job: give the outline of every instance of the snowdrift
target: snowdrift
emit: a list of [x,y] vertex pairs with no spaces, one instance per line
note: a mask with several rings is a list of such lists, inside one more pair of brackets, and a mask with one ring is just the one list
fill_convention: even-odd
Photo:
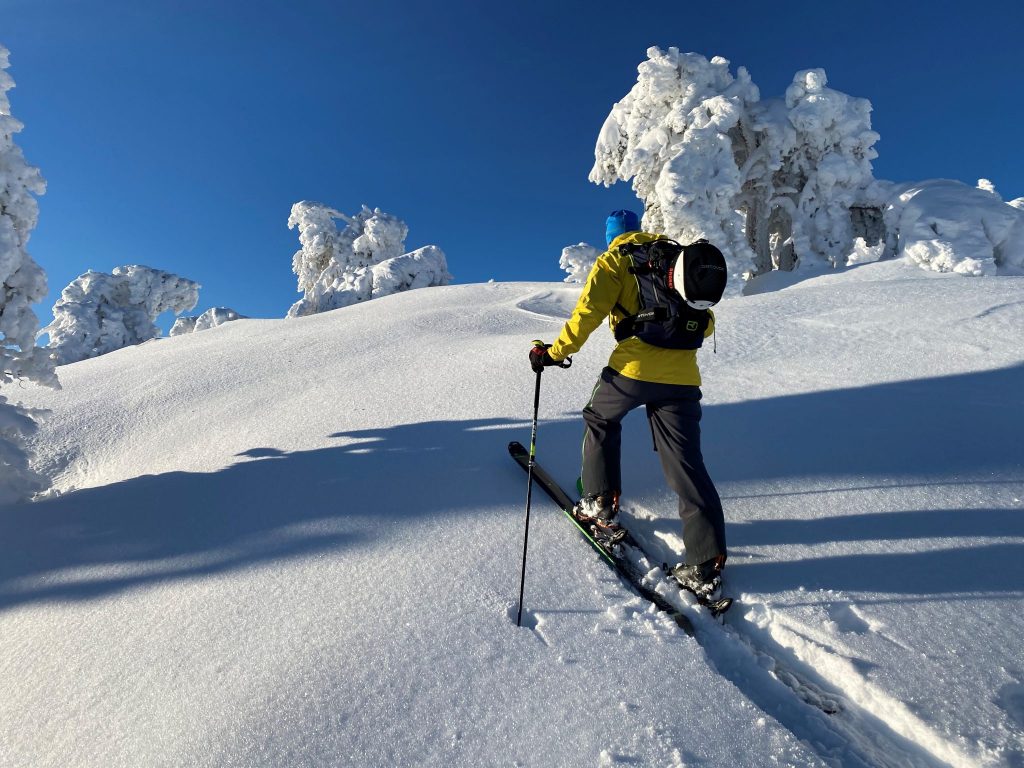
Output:
[[[214,765],[996,765],[1023,761],[1024,515],[1022,277],[965,280],[886,261],[824,275],[782,290],[725,301],[719,308],[718,354],[703,350],[705,455],[726,504],[731,550],[727,589],[741,600],[721,627],[687,604],[698,631],[690,638],[611,577],[556,511],[535,495],[524,630],[513,627],[526,488],[504,445],[528,438],[533,378],[525,360],[530,339],[555,336],[579,289],[552,283],[431,287],[296,320],[243,320],[118,351],[61,368],[62,391],[25,390],[27,404],[51,410],[33,445],[58,492],[41,502],[0,508],[0,674],[0,764],[45,766]],[[575,478],[580,432],[578,414],[612,345],[600,330],[569,370],[544,374],[538,456],[567,485]],[[680,558],[679,526],[641,415],[626,420],[625,511],[648,548],[667,562]]]

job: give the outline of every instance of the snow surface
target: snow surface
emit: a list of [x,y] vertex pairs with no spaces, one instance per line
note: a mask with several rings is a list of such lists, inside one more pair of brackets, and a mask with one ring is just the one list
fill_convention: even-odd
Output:
[[[526,478],[504,453],[508,440],[528,441],[534,381],[525,357],[530,338],[553,338],[580,288],[555,283],[466,285],[408,292],[310,317],[226,324],[217,331],[158,340],[60,368],[63,390],[26,389],[26,403],[53,410],[34,443],[60,495],[0,509],[0,765],[66,766],[209,765],[712,765],[1024,765],[1024,414],[1024,277],[968,280],[885,261],[832,272],[778,290],[724,301],[718,306],[718,354],[703,350],[705,455],[726,504],[731,553],[725,584],[740,599],[722,627],[673,594],[697,628],[690,638],[622,586],[539,493],[534,495],[524,629],[514,627]],[[581,409],[613,342],[600,330],[568,370],[544,373],[538,456],[568,486],[576,475]],[[673,561],[682,553],[673,497],[664,484],[642,415],[632,415],[625,428],[625,511],[655,560]]]

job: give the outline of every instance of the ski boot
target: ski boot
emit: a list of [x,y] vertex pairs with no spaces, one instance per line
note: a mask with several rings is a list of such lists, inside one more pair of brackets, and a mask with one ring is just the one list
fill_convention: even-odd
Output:
[[721,572],[725,562],[725,556],[717,556],[698,565],[686,565],[682,563],[676,565],[670,569],[670,573],[680,587],[692,593],[703,603],[710,603],[718,600],[721,596],[721,589],[722,585]]
[[573,510],[573,515],[593,536],[596,541],[605,548],[609,548],[622,541],[627,535],[627,530],[614,521],[618,513],[618,496],[610,494],[596,495],[591,494],[584,497],[577,502]]

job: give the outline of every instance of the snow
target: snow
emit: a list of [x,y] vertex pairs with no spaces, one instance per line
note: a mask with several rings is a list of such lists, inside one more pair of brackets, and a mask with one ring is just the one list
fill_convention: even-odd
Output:
[[22,377],[37,381],[54,382],[52,362],[46,353],[36,348],[33,342],[40,323],[29,306],[43,299],[47,290],[46,275],[28,253],[27,244],[38,222],[38,204],[35,197],[44,194],[46,185],[39,169],[28,164],[13,137],[25,127],[12,114],[7,92],[14,87],[14,81],[6,71],[9,65],[9,51],[0,45],[0,289],[0,384]]
[[[1017,765],[1024,757],[1024,557],[1022,277],[997,276],[971,281],[889,260],[814,274],[787,287],[723,301],[717,308],[718,354],[703,351],[705,456],[725,501],[731,545],[726,588],[739,599],[722,627],[674,593],[697,630],[691,638],[622,586],[539,493],[534,495],[523,630],[514,627],[526,481],[504,452],[508,440],[528,441],[534,382],[524,354],[532,338],[553,338],[575,300],[578,286],[549,283],[463,285],[403,293],[308,317],[228,323],[217,331],[158,340],[60,368],[62,391],[27,388],[24,401],[53,413],[31,440],[57,491],[40,501],[0,509],[0,677],[0,765],[293,765]],[[667,591],[657,566],[681,556],[678,523],[641,415],[632,415],[624,431],[625,514],[651,554],[650,577]],[[543,374],[538,457],[566,486],[576,477],[581,408],[613,344],[600,330],[568,370]]]
[[871,103],[830,88],[823,69],[797,71],[783,98],[761,100],[761,93],[744,66],[732,76],[727,59],[652,47],[638,69],[637,82],[627,95],[613,106],[598,136],[590,181],[606,185],[629,180],[645,208],[643,228],[688,243],[703,236],[723,250],[735,275],[734,290],[739,290],[741,276],[763,274],[767,271],[844,264],[857,236],[879,240],[879,223],[863,212],[881,208],[888,186],[873,179],[872,164],[879,135],[871,129]]
[[388,259],[371,267],[372,281],[372,297],[381,297],[408,290],[446,285],[450,282],[451,276],[447,271],[447,264],[445,255],[439,247],[431,245]]
[[755,258],[742,231],[743,219],[738,201],[744,181],[735,156],[732,136],[741,130],[740,122],[746,118],[749,106],[759,100],[759,92],[742,66],[734,78],[729,71],[729,62],[719,56],[709,60],[698,54],[654,47],[647,51],[648,59],[639,65],[637,82],[628,94],[613,106],[600,132],[595,149],[595,163],[589,177],[592,182],[606,185],[629,180],[644,206],[643,230],[662,233],[687,244],[703,237],[718,245],[729,259],[735,274],[749,270]]
[[794,197],[783,195],[777,200],[792,206],[792,234],[794,251],[801,257],[800,265],[816,258],[831,264],[841,264],[853,245],[854,235],[850,209],[869,198],[874,181],[871,162],[878,154],[873,148],[880,136],[871,129],[871,104],[867,99],[856,98],[827,87],[826,73],[821,69],[799,71],[786,91],[785,100],[788,113],[782,130],[774,132],[766,125],[769,135],[781,139],[781,148],[771,148],[785,160],[775,187],[793,184],[800,192]]

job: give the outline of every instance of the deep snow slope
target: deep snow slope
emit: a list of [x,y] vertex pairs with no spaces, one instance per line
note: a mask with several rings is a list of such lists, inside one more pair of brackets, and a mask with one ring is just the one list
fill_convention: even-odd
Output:
[[[698,628],[691,638],[621,587],[543,498],[535,495],[524,630],[509,619],[518,589],[526,479],[504,454],[509,439],[528,440],[534,379],[525,360],[530,338],[553,338],[575,298],[573,288],[554,284],[495,284],[425,289],[307,318],[239,321],[197,334],[160,340],[61,368],[62,391],[23,390],[24,400],[53,412],[37,439],[40,462],[61,493],[35,503],[0,509],[0,765],[814,765],[1024,765],[1024,508],[1024,347],[1022,278],[962,279],[883,262],[824,276],[791,287],[722,303],[716,354],[705,348],[705,455],[726,503],[731,552],[726,586],[741,599],[722,628],[674,594]],[[607,332],[599,330],[571,370],[544,373],[539,456],[568,486],[575,477],[582,406],[612,345]],[[625,501],[632,525],[658,562],[680,558],[679,526],[641,415],[626,420]]]

